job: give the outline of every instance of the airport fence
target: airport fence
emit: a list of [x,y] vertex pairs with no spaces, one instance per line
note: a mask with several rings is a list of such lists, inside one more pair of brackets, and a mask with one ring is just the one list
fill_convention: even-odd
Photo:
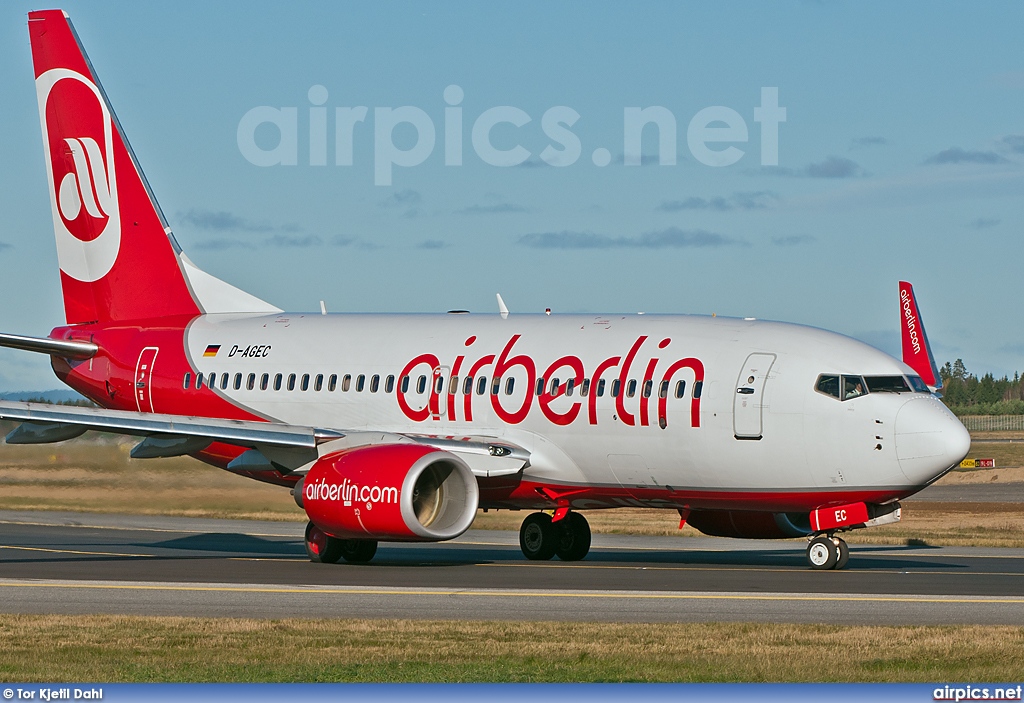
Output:
[[958,417],[969,431],[1024,431],[1024,415],[965,415]]

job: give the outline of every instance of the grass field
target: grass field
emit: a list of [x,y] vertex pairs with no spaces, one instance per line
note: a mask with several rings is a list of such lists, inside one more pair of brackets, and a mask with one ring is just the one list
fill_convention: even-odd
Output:
[[1019,681],[1024,675],[1024,627],[854,627],[765,624],[623,624],[374,620],[266,620],[85,616],[0,616],[0,680],[52,682],[56,673],[65,681],[146,682],[150,681],[299,682],[595,682],[763,681],[768,682],[867,681]]

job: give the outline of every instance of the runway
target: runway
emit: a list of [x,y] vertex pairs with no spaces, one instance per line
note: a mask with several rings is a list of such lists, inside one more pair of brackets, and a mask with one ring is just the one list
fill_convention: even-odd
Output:
[[306,559],[301,539],[303,524],[59,513],[0,511],[0,611],[15,613],[96,613],[277,618],[378,617],[621,621],[625,622],[750,621],[852,624],[1024,624],[1024,549],[854,546],[848,570],[817,572],[805,567],[802,541],[768,542],[692,538],[597,535],[590,555],[583,562],[527,562],[519,551],[516,532],[472,531],[452,542],[439,544],[383,544],[371,565],[314,565]]

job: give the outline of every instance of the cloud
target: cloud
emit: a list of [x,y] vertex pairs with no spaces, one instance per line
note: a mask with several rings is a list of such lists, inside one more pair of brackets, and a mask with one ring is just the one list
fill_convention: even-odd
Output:
[[937,165],[971,163],[978,164],[991,164],[1002,163],[1007,160],[992,151],[969,151],[956,147],[951,147],[928,158],[923,163],[927,165]]
[[812,243],[816,241],[816,237],[809,235],[788,235],[790,236],[773,237],[771,241],[773,245],[786,247],[789,246],[795,246],[807,243]]
[[534,233],[523,235],[518,239],[518,243],[531,248],[550,249],[609,249],[622,248],[645,249],[686,248],[700,248],[730,246],[749,246],[746,242],[703,230],[682,230],[673,226],[664,230],[647,232],[635,237],[616,237],[588,232],[569,231]]
[[868,136],[866,137],[860,137],[851,139],[850,150],[852,150],[877,146],[884,146],[890,144],[889,140],[884,137],[878,136]]
[[984,229],[996,226],[1002,221],[998,219],[988,218],[977,218],[970,223],[971,227],[975,229]]
[[484,205],[475,204],[456,211],[456,214],[488,214],[517,213],[528,212],[527,208],[517,204],[509,203],[494,203],[496,204]]
[[354,238],[338,235],[331,239],[330,244],[334,246],[344,247],[352,244],[356,242]]
[[842,157],[834,156],[830,156],[823,161],[819,163],[810,164],[803,169],[803,174],[809,177],[816,178],[847,178],[856,176],[862,174],[862,169],[856,162]]
[[321,245],[323,242],[321,238],[315,235],[295,236],[290,235],[278,234],[264,240],[264,243],[271,246],[295,248],[304,248]]
[[766,174],[773,175],[795,177],[824,178],[836,179],[841,178],[848,178],[865,175],[864,169],[857,163],[847,158],[835,156],[830,156],[821,162],[809,164],[803,168],[797,169],[782,167],[763,167],[754,171],[747,172],[753,175],[762,175]]
[[379,206],[385,209],[403,209],[402,217],[407,218],[416,218],[421,212],[417,205],[421,203],[422,199],[421,195],[418,191],[411,189],[405,189],[403,190],[394,192],[382,201],[380,201]]
[[1007,135],[1002,138],[1001,142],[1010,152],[1024,154],[1024,135]]
[[429,250],[437,250],[445,248],[449,245],[440,240],[426,240],[417,244],[415,248]]
[[665,212],[676,212],[686,210],[712,210],[716,211],[751,210],[769,209],[773,201],[778,200],[779,196],[771,191],[755,191],[753,192],[737,192],[728,197],[716,196],[711,198],[691,197],[681,200],[674,200],[662,201],[655,209]]
[[220,251],[237,248],[250,250],[255,248],[252,243],[236,239],[222,238],[206,240],[196,241],[191,246],[199,250]]
[[268,232],[276,228],[264,223],[256,223],[227,211],[217,211],[198,209],[192,209],[187,212],[179,215],[180,220],[185,224],[201,229],[206,229],[220,231],[231,231]]
[[0,241],[0,251],[8,250],[9,249],[13,248],[12,245],[2,241]]

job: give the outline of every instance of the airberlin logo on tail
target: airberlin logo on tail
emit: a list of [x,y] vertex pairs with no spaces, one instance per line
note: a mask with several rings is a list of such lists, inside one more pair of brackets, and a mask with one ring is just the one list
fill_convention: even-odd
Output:
[[46,164],[50,182],[51,203],[60,267],[65,274],[77,280],[88,282],[99,280],[109,272],[116,261],[120,245],[121,227],[114,163],[115,132],[112,117],[98,88],[89,78],[69,69],[55,68],[40,75],[36,81]]

